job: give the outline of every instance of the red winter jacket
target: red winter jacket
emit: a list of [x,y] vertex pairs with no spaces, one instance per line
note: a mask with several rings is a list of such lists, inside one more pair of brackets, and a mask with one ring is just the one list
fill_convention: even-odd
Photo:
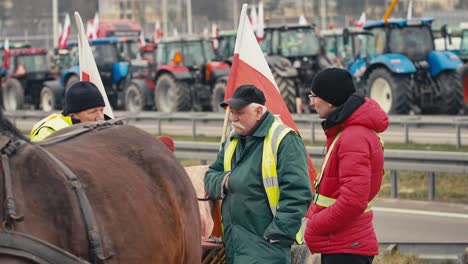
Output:
[[338,132],[342,132],[333,149],[328,161],[317,192],[327,197],[336,199],[335,203],[327,208],[313,204],[311,208],[305,234],[306,243],[312,253],[323,253],[327,254],[342,253],[356,254],[370,256],[378,255],[378,243],[373,226],[373,211],[364,213],[369,201],[378,194],[382,183],[384,159],[382,147],[378,137],[374,132],[383,132],[388,126],[388,116],[373,99],[366,98],[365,102],[350,115],[345,121],[326,130],[327,144],[327,150]]

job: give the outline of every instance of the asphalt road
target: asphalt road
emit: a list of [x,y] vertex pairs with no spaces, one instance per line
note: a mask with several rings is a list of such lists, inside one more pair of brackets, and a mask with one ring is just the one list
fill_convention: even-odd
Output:
[[399,200],[389,199],[379,199],[373,208],[374,212],[374,223],[379,242],[385,243],[468,243],[468,205],[432,202]]

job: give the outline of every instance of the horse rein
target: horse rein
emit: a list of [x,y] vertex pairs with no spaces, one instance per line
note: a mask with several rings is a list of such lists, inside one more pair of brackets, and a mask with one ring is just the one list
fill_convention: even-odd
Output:
[[25,218],[22,216],[17,214],[16,209],[16,202],[14,196],[12,182],[10,166],[9,157],[15,154],[16,150],[25,142],[22,140],[13,141],[8,136],[2,136],[0,142],[0,151],[1,161],[3,169],[4,180],[5,198],[5,219],[2,224],[3,228],[6,230],[13,230],[15,222],[20,222]]

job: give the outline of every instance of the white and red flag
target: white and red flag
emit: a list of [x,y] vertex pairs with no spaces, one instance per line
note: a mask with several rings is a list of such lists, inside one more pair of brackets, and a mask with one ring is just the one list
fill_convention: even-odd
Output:
[[[262,90],[266,98],[266,105],[269,111],[280,117],[283,123],[297,131],[297,127],[280,93],[264,55],[259,45],[253,32],[247,16],[247,4],[243,4],[238,29],[232,65],[229,76],[225,95],[224,99],[226,100],[232,97],[235,89],[239,86],[245,84],[252,84]],[[309,176],[312,184],[316,177],[316,173],[309,156]]]
[[141,30],[140,35],[138,40],[138,44],[139,48],[143,48],[146,44],[146,41],[144,35],[144,30]]
[[80,77],[80,81],[88,81],[93,83],[97,86],[103,97],[105,104],[104,110],[104,114],[111,118],[114,118],[113,112],[108,100],[108,98],[96,65],[92,50],[89,44],[88,39],[85,33],[84,28],[81,17],[78,12],[74,12],[75,20],[78,30],[78,47],[79,55]]
[[69,14],[67,13],[65,17],[65,20],[63,26],[62,31],[58,39],[58,46],[57,44],[58,49],[65,49],[66,47],[67,42],[69,38],[71,30],[71,24]]
[[255,5],[254,4],[251,8],[250,18],[250,22],[254,31],[256,31],[257,27],[258,19],[257,13]]
[[211,36],[212,40],[212,49],[214,50],[218,49],[219,45],[218,37],[219,35],[219,28],[217,24],[213,23],[212,26]]
[[8,71],[9,65],[9,39],[5,39],[4,45],[3,56],[2,70]]
[[307,25],[309,24],[307,20],[304,15],[301,15],[299,18],[299,25]]
[[155,24],[154,35],[154,42],[157,43],[159,42],[162,36],[162,32],[159,20],[158,21],[157,20]]
[[99,16],[97,12],[96,12],[94,17],[93,20],[89,20],[87,21],[86,34],[87,38],[91,40],[99,38],[97,36],[99,28]]
[[355,24],[355,26],[362,28],[366,21],[366,13],[364,12],[363,11],[359,19]]

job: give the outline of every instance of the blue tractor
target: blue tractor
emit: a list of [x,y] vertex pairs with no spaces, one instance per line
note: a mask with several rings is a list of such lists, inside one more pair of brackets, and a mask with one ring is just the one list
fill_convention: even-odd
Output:
[[[91,40],[90,43],[97,66],[111,106],[115,109],[125,109],[134,112],[152,108],[154,104],[154,85],[151,87],[152,82],[145,81],[145,72],[148,72],[148,62],[140,60],[133,60],[134,55],[128,54],[130,51],[128,41],[117,38],[103,38],[101,39]],[[63,99],[65,92],[70,86],[79,81],[79,76],[80,72],[77,55],[77,42],[73,41],[68,43],[67,48],[71,57],[71,67],[62,71],[61,77],[59,81],[51,82],[47,82],[43,90],[42,105],[42,110],[49,111],[63,104]],[[134,52],[136,55],[136,43]]]
[[373,35],[366,36],[371,38],[366,54],[362,54],[348,65],[351,73],[355,77],[359,87],[363,88],[368,96],[376,100],[385,111],[391,114],[408,114],[412,113],[435,114],[457,114],[463,111],[463,94],[461,78],[459,72],[462,62],[455,54],[449,51],[436,51],[431,28],[432,18],[423,18],[421,19],[391,19],[386,22],[382,21],[372,21],[365,24],[364,29]]

